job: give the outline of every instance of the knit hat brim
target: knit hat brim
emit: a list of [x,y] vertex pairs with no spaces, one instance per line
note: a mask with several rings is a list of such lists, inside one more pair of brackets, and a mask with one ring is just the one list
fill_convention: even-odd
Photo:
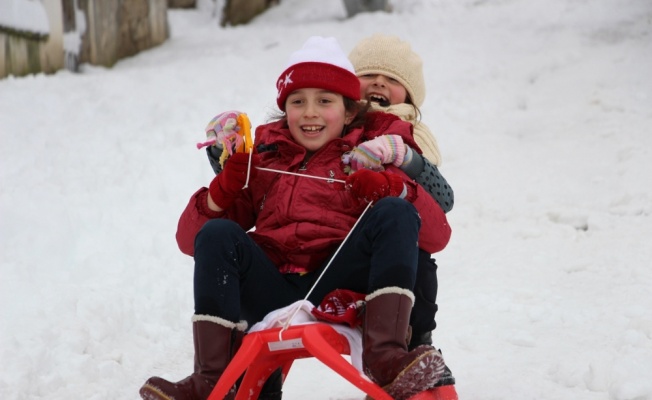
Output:
[[336,41],[333,37],[312,36],[306,41],[302,48],[291,54],[286,68],[277,81],[277,104],[280,110],[285,111],[285,103],[288,96],[296,90],[304,88],[319,88],[337,93],[354,100],[360,100],[360,82],[355,74],[353,66]]
[[388,36],[380,34],[375,34],[359,42],[349,54],[349,58],[353,65],[357,76],[370,75],[383,75],[395,79],[405,88],[411,99],[413,104],[420,108],[425,98],[425,86],[423,72],[423,66],[421,58],[413,51],[408,43],[395,36]]
[[384,69],[369,68],[367,69],[363,69],[356,71],[356,75],[359,77],[366,75],[382,75],[390,78],[395,80],[401,84],[406,90],[413,104],[420,106],[424,99],[417,97],[413,89],[412,83],[405,80],[402,75],[400,75],[391,71],[386,68]]
[[285,111],[285,102],[288,96],[296,90],[303,88],[318,88],[338,93],[346,97],[356,100],[360,99],[359,79],[353,74],[346,70],[331,64],[316,62],[306,62],[293,65],[285,70],[281,75],[277,84],[278,91],[277,104],[281,110]]

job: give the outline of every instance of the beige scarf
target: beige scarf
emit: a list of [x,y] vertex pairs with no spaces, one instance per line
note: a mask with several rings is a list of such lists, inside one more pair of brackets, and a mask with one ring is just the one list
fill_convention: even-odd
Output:
[[414,127],[414,139],[421,149],[425,157],[433,164],[440,166],[442,161],[440,153],[436,139],[427,126],[416,119],[416,112],[413,106],[406,103],[402,103],[385,107],[379,105],[379,103],[371,102],[371,111],[380,111],[393,114],[405,121],[411,123]]

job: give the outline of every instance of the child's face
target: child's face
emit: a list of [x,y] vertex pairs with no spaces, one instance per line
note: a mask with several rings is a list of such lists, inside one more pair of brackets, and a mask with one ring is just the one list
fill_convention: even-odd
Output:
[[345,124],[350,123],[353,117],[345,108],[343,96],[337,93],[317,88],[304,88],[292,92],[288,97],[285,104],[287,120],[290,132],[294,140],[311,152],[317,151],[328,142],[341,136]]
[[367,74],[359,77],[361,88],[361,98],[366,99],[371,102],[375,102],[385,107],[396,104],[405,103],[407,99],[407,92],[404,86],[403,86],[396,80],[380,74]]

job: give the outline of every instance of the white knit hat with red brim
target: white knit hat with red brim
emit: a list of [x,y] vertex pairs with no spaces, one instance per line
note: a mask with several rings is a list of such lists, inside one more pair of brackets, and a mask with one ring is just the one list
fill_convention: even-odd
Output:
[[360,100],[360,84],[352,65],[334,37],[325,37],[313,36],[308,39],[301,48],[290,55],[285,71],[281,74],[277,82],[277,105],[283,112],[285,108],[285,102],[289,94],[296,90],[304,88],[318,88],[327,90],[337,93],[354,100]]

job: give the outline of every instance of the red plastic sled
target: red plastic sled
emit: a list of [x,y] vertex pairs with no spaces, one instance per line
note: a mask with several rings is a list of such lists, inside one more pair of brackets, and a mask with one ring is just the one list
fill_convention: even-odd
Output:
[[407,400],[458,400],[458,396],[454,385],[445,385],[447,386],[436,387],[427,391],[421,392],[416,394]]
[[[325,323],[308,324],[292,326],[281,332],[281,327],[246,334],[239,350],[229,364],[207,400],[222,400],[240,377],[244,374],[243,380],[239,385],[235,400],[257,399],[266,380],[277,368],[282,368],[284,380],[294,360],[304,358],[315,357],[375,400],[393,400],[386,392],[360,372],[346,359],[341,355],[351,355],[347,339]],[[414,395],[410,400],[458,400],[453,386],[445,386]]]

